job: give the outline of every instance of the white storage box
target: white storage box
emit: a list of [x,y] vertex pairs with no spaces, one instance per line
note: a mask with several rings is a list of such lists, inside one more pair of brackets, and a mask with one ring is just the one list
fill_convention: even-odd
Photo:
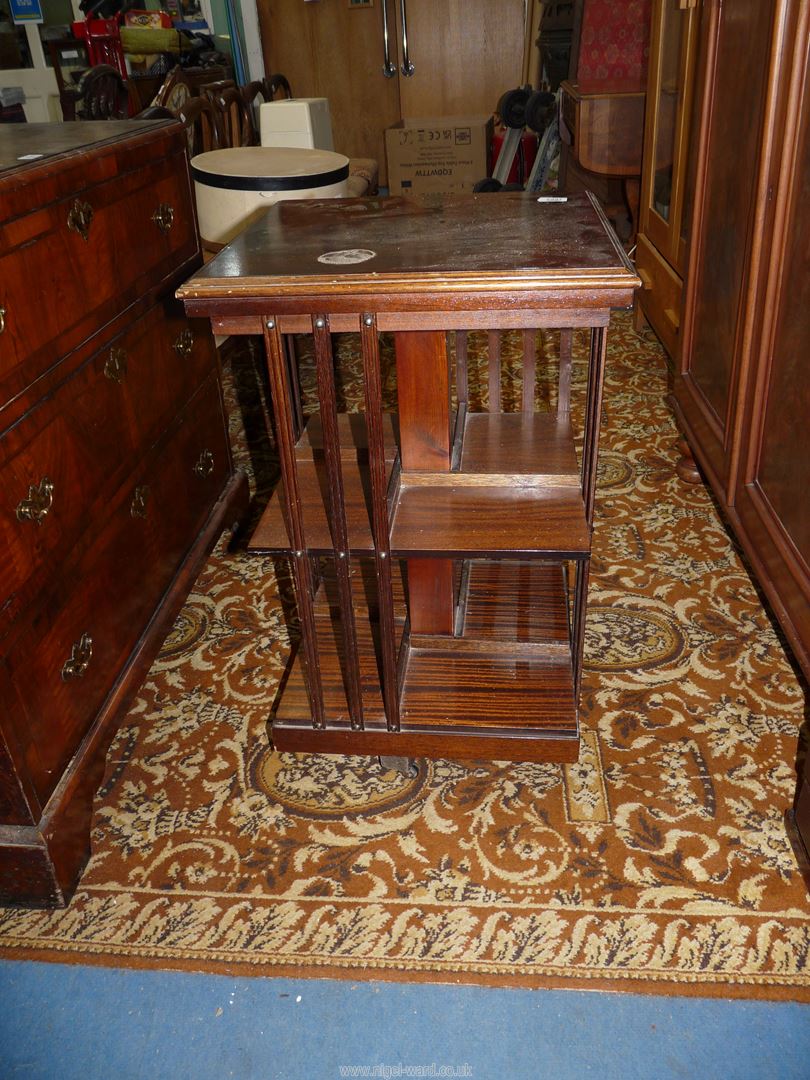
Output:
[[328,150],[334,150],[328,100],[324,98],[299,98],[262,103],[259,108],[260,142],[262,146],[313,148]]
[[211,151],[195,156],[190,163],[194,183],[200,233],[203,242],[214,247],[226,244],[269,206],[280,200],[342,197],[346,195],[349,170],[349,158],[329,151],[311,149],[245,147]]

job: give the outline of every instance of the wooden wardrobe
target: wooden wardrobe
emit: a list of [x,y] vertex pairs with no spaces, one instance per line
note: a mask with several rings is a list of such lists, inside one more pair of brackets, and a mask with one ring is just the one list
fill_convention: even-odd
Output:
[[[518,86],[522,77],[526,20],[523,0],[441,0],[374,0],[373,4],[347,0],[307,3],[297,0],[259,0],[258,8],[267,72],[283,72],[297,97],[325,97],[329,99],[335,149],[352,158],[369,157],[379,161],[381,184],[386,184],[384,130],[401,118],[494,113],[502,92]],[[383,38],[387,26],[388,49]]]
[[[732,4],[704,0],[701,16],[693,222],[684,312],[682,353],[674,390],[674,406],[690,447],[739,540],[804,673],[810,678],[810,327],[810,112],[809,79],[810,5],[804,0],[737,0]],[[810,775],[800,759],[797,799],[789,821],[800,858],[810,849]]]

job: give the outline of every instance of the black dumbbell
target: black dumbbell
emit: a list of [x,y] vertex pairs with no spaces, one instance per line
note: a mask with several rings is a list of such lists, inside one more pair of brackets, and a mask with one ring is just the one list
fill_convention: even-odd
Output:
[[474,193],[481,193],[496,192],[501,190],[502,184],[497,179],[491,178],[485,178],[475,183],[473,190]]
[[555,100],[555,94],[543,91],[535,91],[529,97],[524,108],[524,124],[537,133],[542,134],[547,126],[549,119],[549,111]]
[[525,112],[527,103],[531,96],[531,90],[529,86],[510,90],[503,94],[497,106],[497,111],[504,125],[510,128],[521,128],[525,126]]

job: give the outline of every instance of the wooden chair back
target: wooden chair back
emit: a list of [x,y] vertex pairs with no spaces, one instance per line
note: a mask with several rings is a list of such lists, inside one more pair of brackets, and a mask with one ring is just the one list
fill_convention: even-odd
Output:
[[216,116],[220,145],[225,148],[231,148],[255,145],[258,140],[258,134],[252,118],[251,110],[246,102],[241,90],[235,83],[227,81],[202,86],[201,93],[211,102]]
[[60,101],[65,121],[89,120],[126,119],[129,114],[129,92],[126,82],[117,69],[109,65],[99,64],[87,70],[75,86],[65,85],[60,94]]
[[201,96],[191,97],[179,110],[177,115],[186,128],[189,146],[189,157],[201,153],[222,148],[217,114],[214,106],[208,98]]

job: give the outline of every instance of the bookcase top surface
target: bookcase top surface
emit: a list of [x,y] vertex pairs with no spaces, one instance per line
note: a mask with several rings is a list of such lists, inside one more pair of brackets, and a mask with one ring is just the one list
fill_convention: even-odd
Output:
[[257,297],[399,294],[434,292],[439,296],[513,289],[518,304],[522,295],[545,291],[589,293],[588,306],[606,306],[599,293],[625,294],[627,303],[639,282],[599,205],[587,194],[547,201],[519,192],[464,195],[431,195],[382,198],[280,201],[256,220],[180,289],[178,295],[185,299]]

